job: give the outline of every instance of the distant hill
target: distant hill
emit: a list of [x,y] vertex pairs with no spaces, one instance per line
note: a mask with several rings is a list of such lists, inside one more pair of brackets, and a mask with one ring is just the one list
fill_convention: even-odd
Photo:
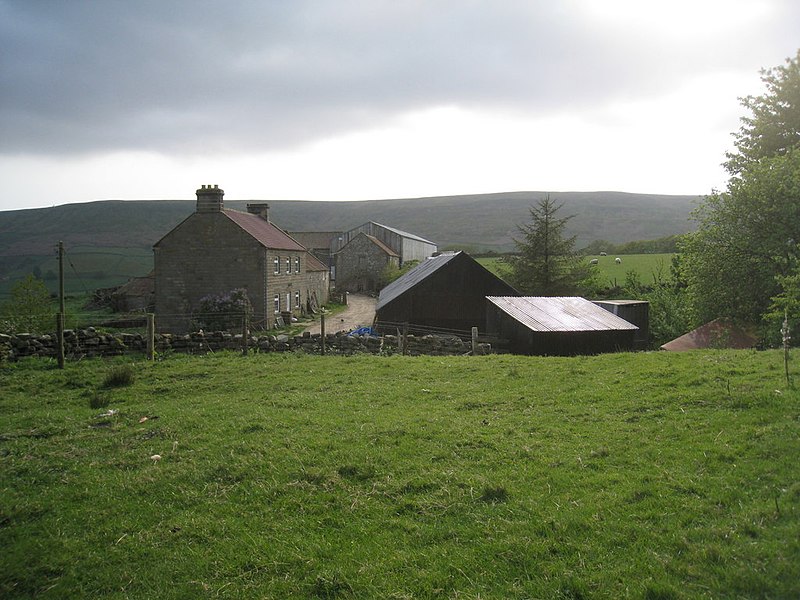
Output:
[[[0,212],[0,286],[37,266],[44,273],[51,269],[55,245],[61,239],[74,254],[104,254],[117,257],[87,267],[97,281],[109,276],[114,280],[137,274],[151,264],[151,246],[194,210],[195,200],[125,201],[109,200],[44,208]],[[434,241],[442,248],[453,246],[467,247],[475,251],[505,251],[512,248],[517,225],[529,221],[528,209],[548,192],[530,191],[422,198],[337,202],[270,200],[270,219],[285,230],[314,231],[346,230],[371,220],[416,234]],[[577,236],[578,248],[598,239],[619,243],[643,239],[653,239],[690,231],[689,213],[700,197],[606,192],[552,192],[550,197],[564,204],[560,216],[575,215],[569,224],[568,234]],[[225,201],[226,207],[245,211],[247,201]]]

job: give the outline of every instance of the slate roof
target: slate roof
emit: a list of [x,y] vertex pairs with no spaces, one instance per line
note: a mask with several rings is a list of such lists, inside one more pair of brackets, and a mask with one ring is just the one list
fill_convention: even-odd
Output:
[[282,250],[303,251],[307,249],[285,232],[270,222],[257,215],[226,209],[221,212],[266,248]]
[[308,252],[306,260],[306,269],[309,271],[329,271],[329,268],[312,254],[313,253]]
[[578,297],[490,297],[486,299],[504,312],[531,330],[538,332],[574,332],[624,330],[636,330],[638,327],[585,299]]
[[295,239],[308,249],[315,249],[330,248],[331,240],[336,237],[342,235],[342,232],[336,232],[330,231],[326,232],[314,231],[301,231],[293,232],[288,232],[291,237]]
[[396,280],[381,290],[376,306],[376,310],[378,310],[409,290],[457,257],[462,252],[442,254],[438,256],[428,258]]

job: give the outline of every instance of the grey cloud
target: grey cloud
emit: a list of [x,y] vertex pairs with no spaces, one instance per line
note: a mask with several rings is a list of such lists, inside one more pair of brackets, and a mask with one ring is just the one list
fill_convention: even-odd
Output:
[[700,72],[736,64],[737,53],[749,52],[754,40],[742,40],[741,48],[715,45],[715,40],[689,41],[684,47],[662,48],[634,31],[622,37],[592,27],[566,3],[490,2],[302,1],[203,2],[186,0],[81,2],[0,0],[0,151],[50,154],[118,149],[188,151],[274,149],[373,124],[410,110],[448,104],[470,107],[505,107],[537,114],[601,104],[618,97],[669,90],[689,68]]

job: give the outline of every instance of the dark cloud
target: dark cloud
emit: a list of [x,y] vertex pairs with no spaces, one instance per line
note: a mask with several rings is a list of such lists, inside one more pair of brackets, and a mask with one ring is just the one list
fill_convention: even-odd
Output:
[[690,71],[699,75],[720,68],[732,68],[758,44],[771,51],[769,39],[740,36],[735,44],[721,44],[711,36],[668,46],[648,38],[647,32],[602,29],[583,17],[574,3],[449,1],[277,1],[207,2],[197,1],[0,1],[0,151],[50,154],[117,149],[185,151],[273,149],[375,124],[409,110],[452,104],[468,107],[498,107],[535,114],[594,106],[613,99],[668,90]]

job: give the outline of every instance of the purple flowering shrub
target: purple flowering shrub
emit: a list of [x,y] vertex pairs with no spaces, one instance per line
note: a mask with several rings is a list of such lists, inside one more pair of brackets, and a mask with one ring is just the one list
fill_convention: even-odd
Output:
[[210,331],[228,331],[241,329],[243,314],[251,314],[252,308],[246,290],[242,288],[237,288],[221,294],[209,294],[200,300],[198,310],[195,314],[195,321],[197,329],[204,329]]

